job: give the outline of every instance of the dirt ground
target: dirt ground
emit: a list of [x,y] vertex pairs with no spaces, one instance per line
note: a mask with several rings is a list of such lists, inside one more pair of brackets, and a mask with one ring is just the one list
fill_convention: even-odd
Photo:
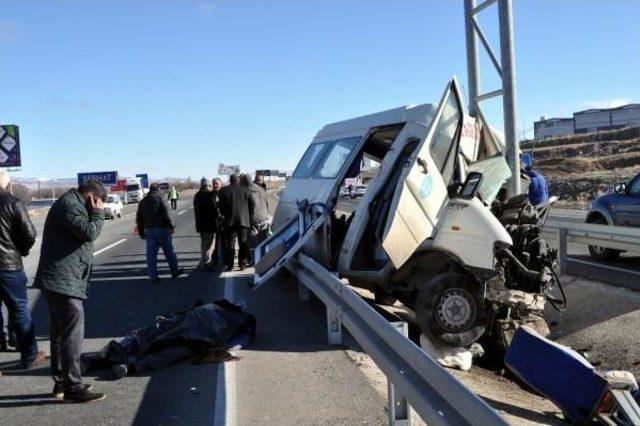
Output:
[[[547,318],[551,326],[553,339],[585,354],[587,359],[600,370],[619,369],[631,371],[636,375],[640,374],[640,331],[636,328],[640,321],[640,293],[580,278],[566,276],[562,278],[568,299],[566,312],[559,313],[548,307]],[[554,404],[542,397],[532,393],[497,372],[474,366],[470,371],[448,370],[499,412],[513,425],[551,424],[565,424],[561,412]],[[361,369],[381,395],[386,396],[386,378],[369,356],[359,351],[347,350],[347,354]],[[381,307],[385,311],[411,321],[412,313],[397,302],[393,307]],[[373,295],[365,290],[355,289],[365,298],[372,299]],[[425,424],[418,421],[414,424]]]

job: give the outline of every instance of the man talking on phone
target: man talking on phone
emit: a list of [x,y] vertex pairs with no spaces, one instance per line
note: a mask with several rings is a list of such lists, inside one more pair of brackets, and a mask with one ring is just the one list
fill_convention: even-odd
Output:
[[84,335],[84,317],[83,300],[87,298],[93,259],[93,243],[101,232],[104,221],[104,202],[108,195],[102,183],[93,180],[89,180],[63,194],[52,206],[45,221],[39,264],[33,286],[40,288],[47,300],[50,316],[51,372],[54,381],[53,396],[69,402],[91,402],[105,399],[105,394],[92,391],[92,386],[83,383],[81,375],[81,358]]

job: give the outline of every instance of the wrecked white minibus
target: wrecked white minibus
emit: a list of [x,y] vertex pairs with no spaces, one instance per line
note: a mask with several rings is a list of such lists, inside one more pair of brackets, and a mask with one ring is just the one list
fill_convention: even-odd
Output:
[[[548,247],[542,236],[542,225],[549,207],[533,208],[522,195],[505,201],[501,188],[511,174],[503,155],[502,139],[479,117],[469,116],[454,78],[448,85],[438,106],[428,104],[394,109],[328,125],[318,132],[301,159],[280,199],[273,221],[274,234],[257,249],[255,282],[258,286],[270,278],[292,256],[300,250],[354,285],[372,290],[378,301],[398,299],[415,310],[421,331],[429,337],[454,345],[469,345],[484,336],[496,335],[506,347],[509,333],[520,323],[525,322],[549,334],[542,315],[548,291],[556,284],[556,252]],[[363,164],[379,164],[366,170],[371,178],[360,202],[349,215],[341,213],[339,192],[344,180],[362,174]]]

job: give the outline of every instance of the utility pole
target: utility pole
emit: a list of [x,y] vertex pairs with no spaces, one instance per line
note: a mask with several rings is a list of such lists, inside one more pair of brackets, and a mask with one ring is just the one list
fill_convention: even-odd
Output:
[[[498,96],[502,96],[505,145],[505,158],[513,175],[508,183],[508,191],[511,196],[521,194],[520,175],[520,153],[517,135],[515,61],[513,34],[512,0],[485,0],[476,6],[476,0],[464,0],[464,6],[466,38],[467,67],[470,96],[470,102],[469,109],[472,114],[483,117],[480,102]],[[476,19],[476,15],[494,3],[498,3],[498,7],[500,43],[500,55],[499,60],[494,52],[487,38]],[[484,94],[480,94],[480,67],[478,59],[477,43],[479,39],[501,81],[501,88]]]

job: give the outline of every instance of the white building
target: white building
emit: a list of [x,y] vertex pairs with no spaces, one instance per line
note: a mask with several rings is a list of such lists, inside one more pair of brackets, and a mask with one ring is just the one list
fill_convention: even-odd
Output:
[[640,104],[629,104],[620,107],[607,109],[590,109],[574,113],[572,118],[556,118],[546,119],[542,116],[541,120],[534,123],[534,138],[538,139],[575,134],[588,133],[632,127],[640,127]]
[[574,133],[574,118],[553,118],[547,119],[541,116],[541,120],[534,123],[534,139],[543,139],[553,137],[569,135]]

